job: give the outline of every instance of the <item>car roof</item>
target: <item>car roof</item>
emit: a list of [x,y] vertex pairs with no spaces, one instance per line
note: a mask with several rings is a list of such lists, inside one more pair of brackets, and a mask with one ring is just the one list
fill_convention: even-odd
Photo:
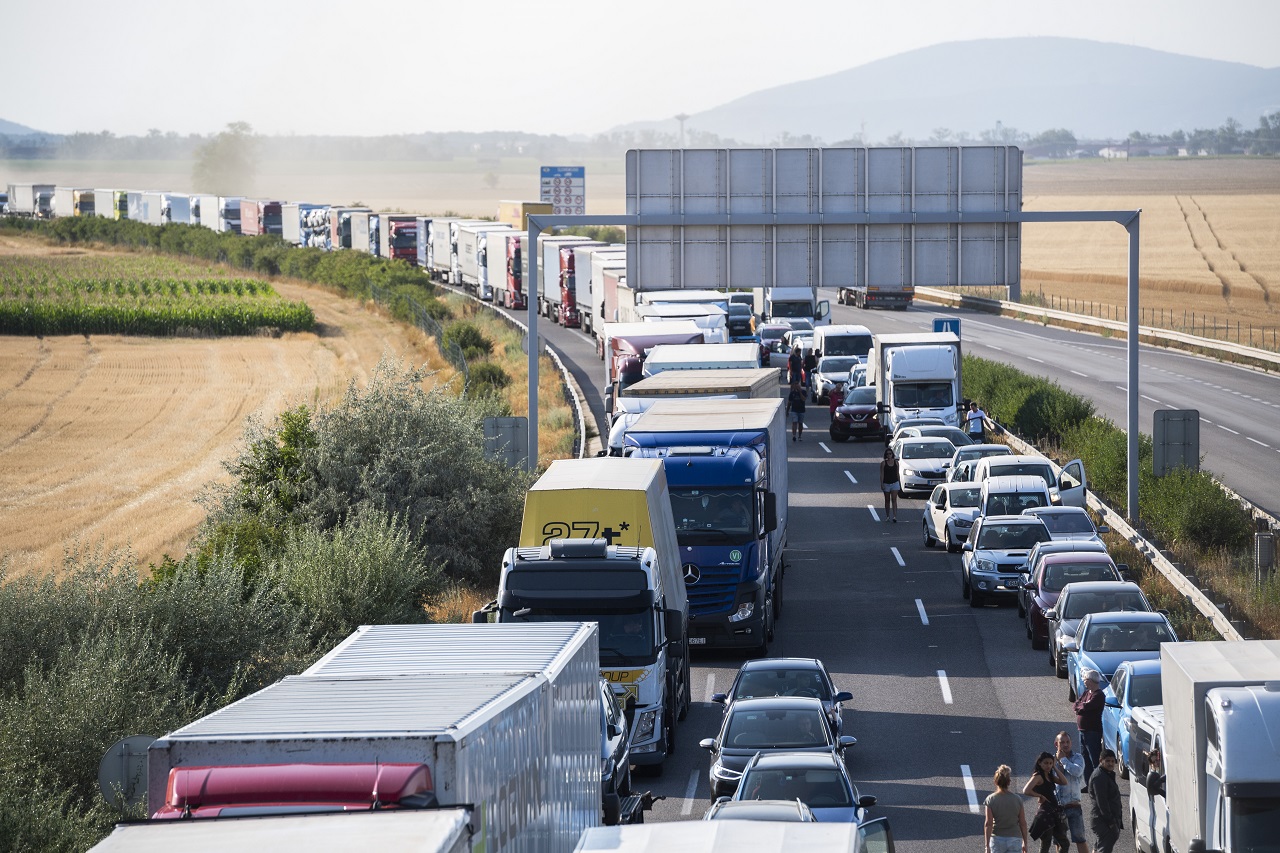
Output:
[[989,457],[992,465],[999,464],[1013,464],[1033,462],[1039,462],[1048,463],[1049,459],[1043,456],[1022,454],[1023,455],[1012,454]]
[[1043,521],[1034,517],[1021,515],[989,515],[980,520],[983,525],[1000,524],[1014,524],[1035,525],[1044,526]]
[[734,701],[730,707],[729,712],[739,711],[800,710],[812,709],[819,713],[824,713],[824,706],[818,698],[793,696],[788,697],[780,696],[772,697],[746,698]]
[[[725,800],[714,803],[708,814],[708,819],[714,819],[719,817],[743,819],[751,815],[750,819],[761,820],[799,820],[806,822],[814,820],[811,809],[798,800]],[[725,814],[743,812],[749,814]]]
[[[982,482],[989,491],[1047,491],[1047,484],[1042,478],[1036,475],[1020,474],[1016,475],[1006,475],[990,476]],[[1001,458],[999,457],[984,457],[988,458]]]
[[941,483],[937,485],[948,492],[964,488],[979,490],[981,485],[970,481],[958,482],[951,482]]
[[951,444],[947,439],[933,436],[904,436],[897,441],[901,445],[913,444],[916,445],[937,445],[942,444],[949,445]]
[[760,658],[747,661],[741,665],[740,671],[799,669],[803,668],[816,670],[824,668],[820,660],[808,658],[790,657],[782,658]]
[[1092,624],[1104,623],[1105,624],[1114,623],[1149,622],[1164,623],[1168,621],[1163,614],[1156,611],[1107,611],[1094,613],[1088,615]]
[[1130,581],[1107,581],[1087,581],[1073,582],[1064,587],[1064,594],[1067,589],[1071,589],[1073,594],[1092,592],[1141,591],[1139,585]]
[[1104,543],[1095,539],[1089,540],[1054,540],[1038,543],[1039,555],[1046,557],[1051,554],[1062,553],[1107,553],[1107,549]]
[[1043,515],[1066,514],[1084,515],[1088,518],[1088,511],[1081,507],[1056,505],[1052,506],[1028,508],[1022,512],[1025,514]]
[[1041,564],[1046,565],[1055,565],[1061,563],[1089,563],[1114,564],[1113,559],[1106,552],[1088,551],[1071,552],[1053,552],[1045,554]]
[[1129,667],[1133,674],[1138,675],[1160,674],[1161,670],[1161,663],[1160,659],[1145,659],[1147,660],[1129,661],[1122,662],[1119,666],[1125,666]]
[[826,751],[817,752],[813,751],[800,752],[796,751],[772,751],[760,753],[752,764],[753,768],[795,767],[809,769],[830,767],[839,763],[839,760],[834,752]]

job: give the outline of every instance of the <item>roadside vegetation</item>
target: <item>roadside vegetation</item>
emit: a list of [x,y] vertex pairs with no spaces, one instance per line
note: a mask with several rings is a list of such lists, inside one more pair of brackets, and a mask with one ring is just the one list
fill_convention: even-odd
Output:
[[[1244,618],[1258,638],[1280,638],[1280,578],[1273,574],[1265,584],[1255,584],[1252,563],[1253,523],[1249,513],[1219,487],[1209,472],[1180,470],[1161,478],[1154,476],[1151,438],[1139,436],[1139,530],[1212,591],[1211,598],[1220,605],[1226,601],[1232,618]],[[1025,374],[1013,368],[972,356],[964,356],[964,395],[979,401],[992,419],[1039,447],[1060,463],[1080,457],[1088,473],[1090,490],[1118,512],[1127,515],[1127,436],[1117,425],[1097,415],[1093,404],[1049,381]],[[1143,573],[1143,587],[1163,601],[1182,604],[1170,610],[1179,613],[1182,629],[1199,638],[1204,632],[1192,607],[1170,588],[1161,593],[1154,568]],[[1133,551],[1137,566],[1147,562]]]

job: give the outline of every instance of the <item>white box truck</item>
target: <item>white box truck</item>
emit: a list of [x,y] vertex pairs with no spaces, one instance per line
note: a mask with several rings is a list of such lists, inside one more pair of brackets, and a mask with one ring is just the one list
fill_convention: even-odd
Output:
[[558,324],[562,322],[560,309],[562,300],[561,279],[562,268],[560,250],[586,244],[603,245],[584,237],[553,235],[544,235],[539,237],[538,280],[539,313]]
[[499,246],[505,253],[505,243],[501,243],[498,232],[512,232],[511,227],[504,223],[487,222],[481,225],[474,224],[460,225],[457,230],[457,243],[459,283],[464,291],[485,301],[493,301],[493,285],[489,278],[488,249],[491,241],[496,250]]
[[646,354],[642,370],[644,376],[649,377],[673,370],[740,369],[754,369],[759,367],[759,347],[752,343],[722,343],[704,344],[662,344],[652,347]]
[[[492,641],[435,646],[436,663],[423,664],[405,628],[367,629],[352,636],[306,674],[289,677],[155,741],[148,751],[148,807],[153,819],[216,817],[228,813],[296,811],[302,808],[376,808],[378,803],[404,808],[465,805],[474,808],[478,850],[547,853],[569,849],[581,832],[600,821],[599,653],[596,624],[524,627],[540,636],[492,633]],[[495,672],[494,660],[507,655],[515,666]]]
[[357,850],[393,853],[471,853],[477,827],[472,809],[460,807],[440,809],[370,809],[337,813],[318,812],[275,816],[247,816],[215,821],[193,820],[153,821],[117,825],[112,834],[91,849],[89,853],[226,853],[232,851],[269,849],[273,853],[346,853]]
[[894,853],[894,845],[887,818],[880,818],[857,824],[739,820],[685,821],[617,827],[597,827],[584,832],[574,852],[608,851],[612,853],[684,853],[691,850],[700,853],[859,853]]
[[1280,641],[1216,641],[1161,644],[1161,672],[1164,723],[1163,745],[1170,848],[1177,853],[1275,850],[1280,837]]
[[901,421],[906,418],[933,417],[941,419],[948,426],[959,426],[959,407],[961,403],[962,352],[960,339],[952,332],[938,333],[911,333],[874,335],[867,363],[868,383],[876,386],[876,400],[883,414],[881,421],[891,434]]
[[526,308],[522,284],[526,265],[522,247],[527,244],[527,231],[506,230],[495,232],[486,238],[485,258],[487,267],[486,280],[491,289],[493,302],[498,306],[515,310]]
[[594,337],[594,329],[599,324],[602,313],[602,287],[592,279],[596,269],[594,261],[598,256],[602,261],[611,260],[619,262],[625,269],[625,246],[620,244],[602,244],[574,247],[574,269],[575,303],[578,310],[581,330],[589,337]]

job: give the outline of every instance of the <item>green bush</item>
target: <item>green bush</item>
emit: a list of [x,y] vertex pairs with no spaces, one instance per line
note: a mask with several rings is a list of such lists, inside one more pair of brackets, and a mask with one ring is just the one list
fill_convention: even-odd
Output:
[[[464,353],[464,357],[469,361],[488,355],[492,350],[492,344],[474,324],[460,321],[451,324],[444,329],[442,344],[447,347],[455,345]],[[468,351],[474,354],[467,355]]]
[[467,394],[474,396],[494,395],[511,384],[512,379],[501,366],[490,362],[481,362],[469,365]]

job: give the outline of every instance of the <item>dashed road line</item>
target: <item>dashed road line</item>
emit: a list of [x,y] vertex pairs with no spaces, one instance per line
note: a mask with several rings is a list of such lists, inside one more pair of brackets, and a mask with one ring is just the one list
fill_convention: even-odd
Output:
[[891,551],[900,567],[906,567],[906,564],[902,556],[897,547],[891,547]]
[[1158,405],[1163,405],[1159,400],[1143,394],[1144,395],[1140,395],[1142,398]]
[[1073,374],[1079,376],[1083,378],[1090,378],[1087,374],[1074,370],[1069,370]]
[[706,700],[709,704],[712,700],[711,697],[713,695],[715,682],[715,673],[712,672],[708,674],[706,686]]
[[880,522],[880,519],[876,510],[873,505],[866,505],[871,514],[874,522]]
[[969,765],[961,765],[961,770],[971,813],[975,814],[979,813],[979,807],[977,794]]
[[1218,427],[1234,435],[1239,435],[1240,433],[1232,429],[1221,424],[1217,424]]
[[943,698],[944,704],[953,704],[953,699],[947,676],[945,670],[937,670],[937,674],[940,684],[941,691]]
[[694,804],[698,779],[700,773],[695,768],[692,772],[686,790],[685,800],[681,811],[682,815],[690,815]]
[[1026,356],[1027,360],[1040,364],[1044,364],[1046,363],[1042,360],[1030,356]]
[[819,440],[819,446],[826,452],[830,454],[833,451],[823,442]]
[[929,625],[929,620],[924,607],[922,600],[917,598],[915,601],[922,624],[926,626]]
[[1247,440],[1254,443],[1266,448],[1271,446],[1256,439],[1250,437],[1246,437]]
[[844,472],[852,484],[856,485],[859,483],[854,476],[849,470],[845,470]]

